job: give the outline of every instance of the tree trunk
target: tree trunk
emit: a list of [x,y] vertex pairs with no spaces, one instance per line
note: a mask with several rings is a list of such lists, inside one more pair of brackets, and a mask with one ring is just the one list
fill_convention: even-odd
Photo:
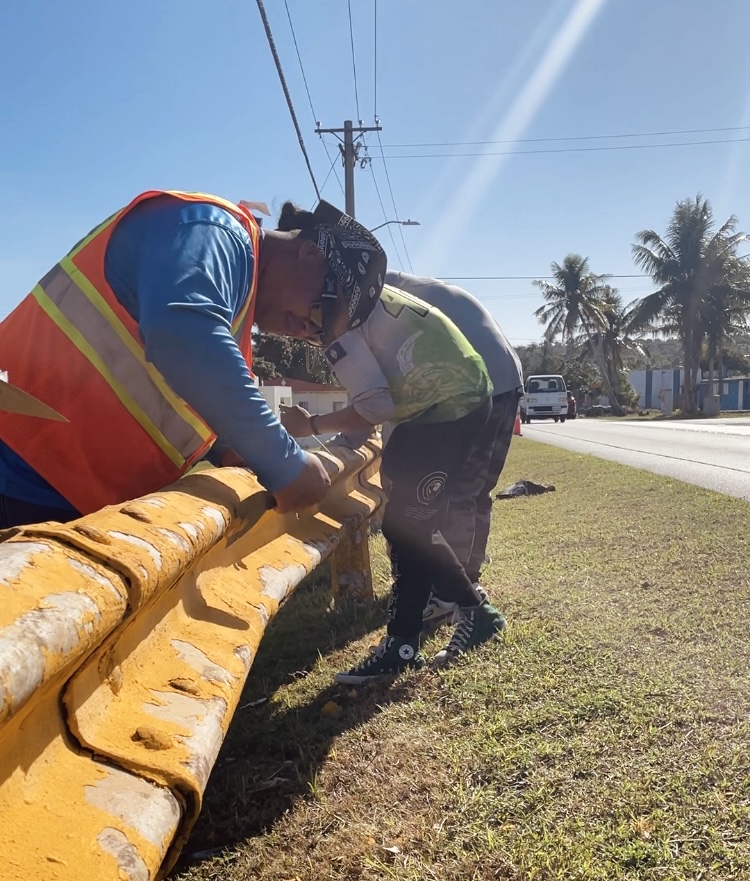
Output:
[[589,344],[596,364],[604,384],[610,402],[611,414],[619,416],[625,415],[625,411],[620,404],[609,377],[605,358],[601,342],[596,335],[592,333],[588,322],[584,322],[584,328],[588,336]]
[[723,354],[720,348],[718,354],[718,393],[720,400],[723,396],[724,392],[724,379],[723,358]]
[[680,403],[680,409],[687,414],[695,414],[696,408],[694,389],[695,364],[694,355],[694,335],[692,322],[689,318],[685,323],[683,338],[684,352],[684,363],[683,367],[684,373],[683,392]]
[[543,343],[542,352],[541,373],[544,374],[549,372],[549,364],[548,360],[549,354],[549,342],[545,339]]
[[698,392],[700,384],[700,379],[701,371],[700,364],[702,352],[702,336],[699,334],[695,334],[694,339],[693,367],[692,384],[692,404],[693,408],[692,412],[698,413]]

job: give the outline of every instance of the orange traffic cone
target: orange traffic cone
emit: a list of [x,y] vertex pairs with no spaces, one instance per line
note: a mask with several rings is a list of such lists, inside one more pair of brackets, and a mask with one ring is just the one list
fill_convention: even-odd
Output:
[[519,413],[517,413],[514,426],[513,434],[515,435],[522,436],[521,422]]

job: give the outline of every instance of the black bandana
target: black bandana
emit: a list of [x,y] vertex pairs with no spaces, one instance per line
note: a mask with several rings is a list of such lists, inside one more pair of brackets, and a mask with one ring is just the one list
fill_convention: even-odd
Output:
[[347,305],[348,323],[349,330],[355,328],[365,321],[376,304],[383,287],[387,263],[386,254],[376,238],[362,225],[327,202],[321,201],[314,212],[312,227],[304,230],[301,234],[313,240],[326,258],[331,272],[338,282]]

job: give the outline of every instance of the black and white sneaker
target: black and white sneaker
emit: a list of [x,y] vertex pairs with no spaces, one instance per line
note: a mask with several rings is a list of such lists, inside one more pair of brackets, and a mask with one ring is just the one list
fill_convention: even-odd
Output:
[[335,682],[341,684],[360,685],[390,675],[399,673],[408,668],[420,669],[427,662],[419,647],[419,638],[406,639],[396,636],[390,636],[386,634],[379,643],[364,660],[347,672],[340,672],[335,677]]

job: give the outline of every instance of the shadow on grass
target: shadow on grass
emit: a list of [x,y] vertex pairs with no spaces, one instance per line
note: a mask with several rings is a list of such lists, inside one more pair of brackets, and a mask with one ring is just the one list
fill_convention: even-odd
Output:
[[341,733],[366,721],[386,704],[402,699],[410,685],[383,683],[356,690],[332,684],[330,674],[315,671],[318,659],[384,625],[386,618],[387,596],[362,606],[344,602],[332,609],[327,567],[301,585],[279,611],[265,635],[207,787],[202,813],[171,877],[251,837],[265,831],[300,799],[314,795],[319,768],[329,753],[332,741]]

